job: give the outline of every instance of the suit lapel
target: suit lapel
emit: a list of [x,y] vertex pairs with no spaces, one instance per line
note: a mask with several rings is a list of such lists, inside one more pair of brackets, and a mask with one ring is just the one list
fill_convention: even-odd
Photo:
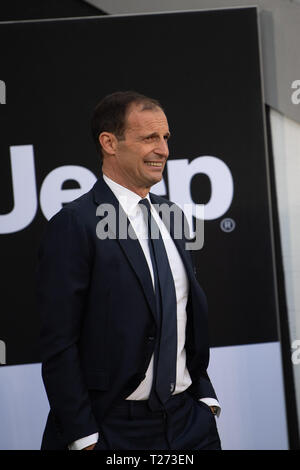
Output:
[[97,205],[104,204],[112,204],[116,212],[116,227],[109,227],[110,232],[113,233],[116,239],[128,260],[129,263],[134,270],[140,282],[151,311],[156,320],[156,313],[155,298],[152,281],[148,265],[139,241],[137,239],[133,239],[127,236],[126,238],[121,238],[117,235],[120,233],[119,228],[119,221],[123,219],[129,228],[130,224],[129,220],[114,194],[103,179],[102,174],[93,187],[94,199]]

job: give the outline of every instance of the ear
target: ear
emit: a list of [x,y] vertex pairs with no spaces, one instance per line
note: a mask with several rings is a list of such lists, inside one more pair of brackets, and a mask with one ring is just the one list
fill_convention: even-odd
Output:
[[114,134],[104,131],[106,132],[102,132],[99,136],[99,142],[104,152],[110,155],[114,155],[115,154],[117,141],[116,137]]

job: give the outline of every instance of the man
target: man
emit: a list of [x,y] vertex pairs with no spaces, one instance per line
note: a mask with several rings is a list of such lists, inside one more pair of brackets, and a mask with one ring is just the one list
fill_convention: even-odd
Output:
[[[117,92],[104,98],[95,109],[92,121],[93,136],[102,158],[102,173],[91,191],[67,205],[51,219],[39,251],[38,278],[38,300],[41,316],[42,374],[50,405],[50,410],[43,438],[42,449],[194,449],[221,449],[214,414],[219,408],[216,396],[207,374],[208,354],[205,295],[196,280],[184,239],[173,236],[176,228],[172,222],[167,227],[155,208],[168,201],[149,192],[151,187],[161,180],[168,155],[169,126],[164,111],[157,101],[134,92]],[[112,221],[106,217],[111,207],[115,216]],[[151,236],[149,226],[156,228],[158,237]],[[120,236],[120,229],[124,230],[124,220],[127,237]]]

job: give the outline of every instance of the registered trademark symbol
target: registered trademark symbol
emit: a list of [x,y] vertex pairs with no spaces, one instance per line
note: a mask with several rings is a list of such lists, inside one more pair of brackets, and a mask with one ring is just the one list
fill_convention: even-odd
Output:
[[233,231],[234,230],[236,225],[234,220],[230,218],[225,218],[221,220],[220,225],[220,226],[223,231],[228,233]]

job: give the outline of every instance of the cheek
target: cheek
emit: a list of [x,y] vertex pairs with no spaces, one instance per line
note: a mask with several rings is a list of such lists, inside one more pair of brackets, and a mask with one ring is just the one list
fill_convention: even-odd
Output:
[[137,148],[134,146],[126,149],[120,157],[120,163],[124,170],[129,173],[134,174],[142,173],[145,169],[145,165],[144,161],[147,156],[150,152],[148,148],[147,149],[141,148]]
[[143,159],[143,158],[138,155],[137,155],[132,152],[126,156],[126,159],[124,159],[123,164],[123,168],[126,168],[127,172],[132,174],[136,174],[140,173],[145,165]]

